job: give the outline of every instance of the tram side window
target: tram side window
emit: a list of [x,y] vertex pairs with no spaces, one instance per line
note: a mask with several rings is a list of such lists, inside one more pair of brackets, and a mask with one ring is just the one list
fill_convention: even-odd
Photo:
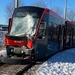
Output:
[[58,40],[58,37],[59,29],[58,25],[54,24],[53,33],[53,40]]
[[75,27],[73,30],[73,45],[75,45]]
[[48,34],[48,39],[51,40],[52,40],[53,36],[53,23],[49,23]]
[[46,22],[44,21],[42,21],[40,25],[39,31],[38,34],[38,38],[40,39],[44,39],[46,34]]
[[49,40],[58,40],[59,28],[59,26],[55,24],[51,23],[50,23],[49,27],[49,31],[47,32],[49,32],[48,37],[49,35]]
[[67,35],[66,42],[67,43],[69,43],[69,41],[70,29],[67,29],[67,33],[66,37]]

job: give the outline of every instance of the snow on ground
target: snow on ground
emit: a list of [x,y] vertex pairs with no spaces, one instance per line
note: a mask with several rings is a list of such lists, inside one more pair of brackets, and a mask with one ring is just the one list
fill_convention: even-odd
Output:
[[4,49],[0,51],[0,56],[3,55],[3,57],[6,53],[5,47]]
[[[3,46],[4,46],[4,34],[8,33],[6,32],[8,31],[0,31],[0,47]],[[0,50],[0,56],[6,54],[6,52],[5,48],[2,50]]]
[[52,57],[47,61],[43,64],[41,66],[36,72],[36,75],[75,75],[75,48],[73,48],[68,50],[67,50],[57,54]]
[[0,46],[3,46],[4,44],[4,34],[8,33],[6,32],[8,31],[0,31]]

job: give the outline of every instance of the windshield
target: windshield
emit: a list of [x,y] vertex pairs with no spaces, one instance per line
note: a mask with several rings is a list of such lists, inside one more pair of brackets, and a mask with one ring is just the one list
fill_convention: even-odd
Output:
[[30,36],[28,35],[33,36],[35,34],[36,28],[38,24],[39,18],[40,18],[37,11],[21,10],[17,10],[19,11],[16,11],[13,18],[12,27],[10,33],[10,35],[17,36],[25,35],[26,33],[26,36]]

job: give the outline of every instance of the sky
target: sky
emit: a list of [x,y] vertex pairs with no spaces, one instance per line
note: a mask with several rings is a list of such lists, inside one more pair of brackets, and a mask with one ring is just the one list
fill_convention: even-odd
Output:
[[[65,0],[23,0],[25,6],[31,5],[33,2],[39,1],[43,1],[47,4],[47,8],[51,8],[50,9],[56,6],[57,6],[63,9],[64,10]],[[13,0],[0,0],[0,16],[1,20],[0,18],[0,24],[6,24],[4,25],[8,24],[6,21],[6,9],[5,9],[7,4],[8,4]],[[67,0],[67,6],[68,10],[73,9],[75,9],[75,0]],[[62,12],[64,13],[64,11]]]

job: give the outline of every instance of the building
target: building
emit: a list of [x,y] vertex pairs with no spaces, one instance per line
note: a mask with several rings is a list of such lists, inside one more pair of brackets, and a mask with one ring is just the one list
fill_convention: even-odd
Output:
[[0,31],[7,31],[8,29],[8,25],[4,25],[0,24]]

